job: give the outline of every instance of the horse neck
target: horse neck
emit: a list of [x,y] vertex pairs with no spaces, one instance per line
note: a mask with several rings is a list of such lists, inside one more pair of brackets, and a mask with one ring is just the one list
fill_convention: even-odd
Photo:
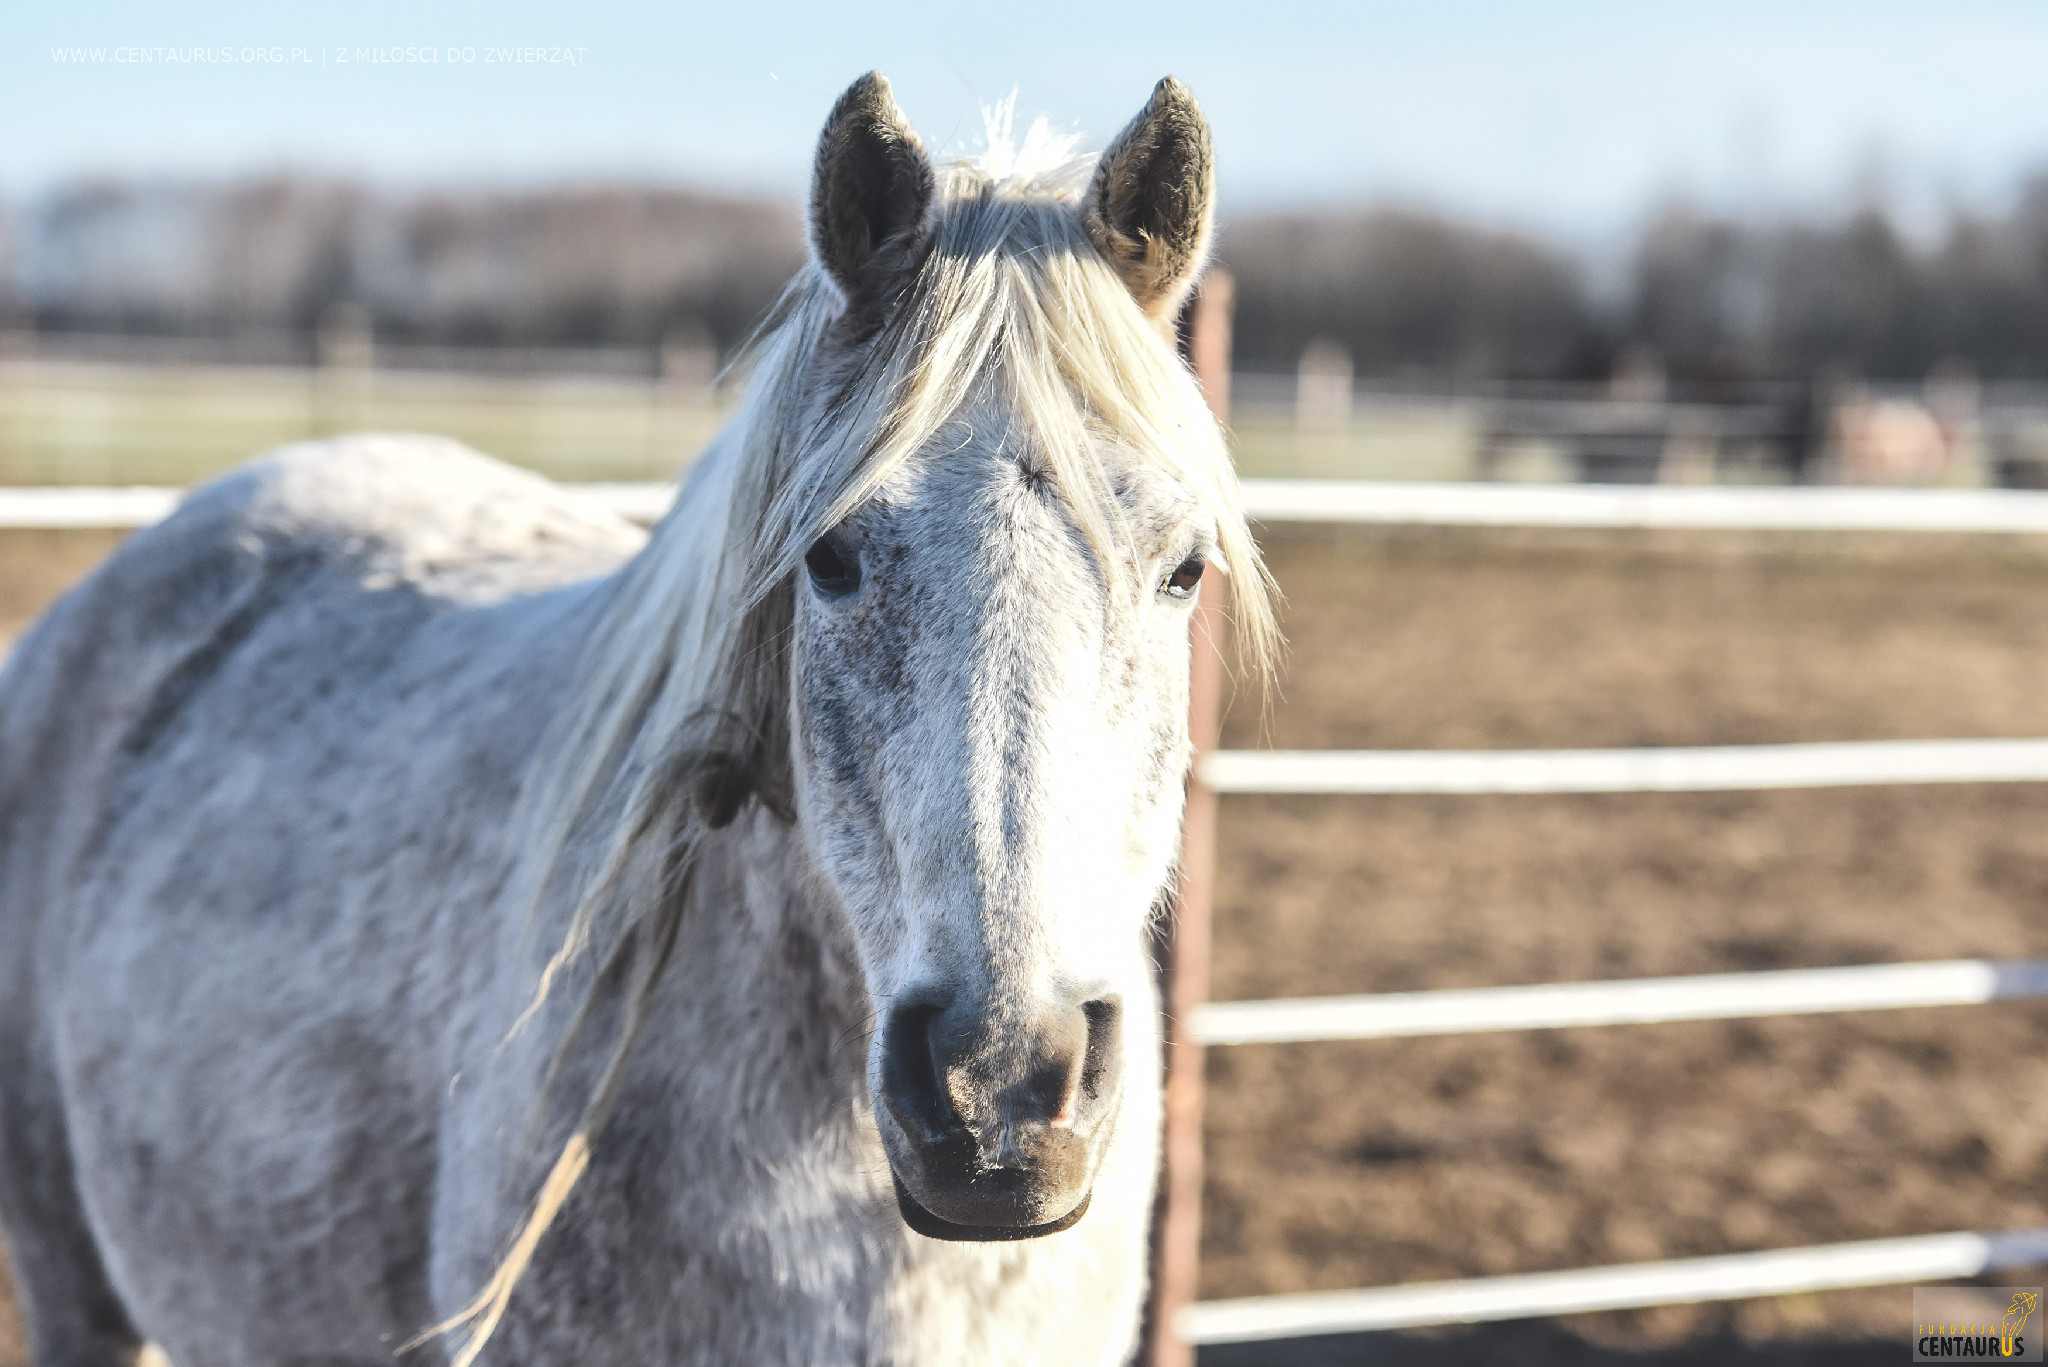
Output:
[[811,859],[800,831],[756,806],[704,843],[695,880],[694,904],[668,972],[679,980],[666,996],[682,1008],[675,1027],[691,1033],[718,1031],[720,1022],[761,1018],[764,1002],[777,1009],[776,1042],[763,1046],[785,1055],[774,1063],[786,1086],[795,1067],[836,1093],[864,1087],[866,1050],[860,1045],[871,1013],[852,929]]
[[[754,803],[727,826],[695,837],[689,906],[660,980],[655,1010],[643,1027],[638,1052],[660,1055],[668,1045],[723,1070],[747,1066],[748,1049],[690,1047],[731,1040],[735,1022],[760,1022],[767,1002],[803,1024],[787,1034],[810,1045],[816,1057],[781,1059],[835,1090],[864,1077],[864,1051],[857,1046],[869,1010],[852,931],[810,857],[800,832]],[[726,553],[718,543],[733,518],[744,433],[729,430],[692,472],[677,508],[640,557],[684,554],[693,576],[715,574]],[[512,919],[507,1019],[519,1018],[533,1004],[532,983],[570,932],[573,879],[559,878],[533,922]],[[555,1046],[571,1032],[591,964],[585,959],[533,1020],[531,1065],[536,1079],[546,1071]],[[638,558],[611,579],[609,591],[631,591],[636,570],[649,568]],[[572,662],[590,643],[570,632],[559,647]],[[571,1052],[599,1049],[607,1033],[601,1027]],[[614,774],[597,776],[596,790],[610,789]],[[572,857],[568,865],[588,873],[590,864]],[[624,819],[616,806],[597,821]],[[703,583],[688,583],[688,592],[705,593]]]
[[824,958],[803,968],[817,968],[819,989],[830,994],[819,1006],[843,1005],[862,1010],[865,991],[851,926],[809,852],[799,829],[755,805],[704,847],[700,917],[715,918],[721,925],[706,928],[715,932],[729,922],[715,908],[730,908],[745,915],[729,924],[732,932],[786,946],[791,939],[810,940]]

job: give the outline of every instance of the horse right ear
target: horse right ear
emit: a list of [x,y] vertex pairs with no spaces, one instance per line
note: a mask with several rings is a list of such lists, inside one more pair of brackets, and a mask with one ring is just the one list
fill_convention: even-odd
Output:
[[877,71],[857,79],[835,103],[819,140],[810,210],[810,237],[815,254],[854,309],[888,299],[905,281],[921,255],[935,193],[935,174],[919,140],[894,99],[889,81]]
[[1120,275],[1143,311],[1164,323],[1175,317],[1200,273],[1208,251],[1214,212],[1214,170],[1209,127],[1190,90],[1169,76],[1158,83],[1146,105],[1103,154],[1083,208],[1083,223],[1094,243]]

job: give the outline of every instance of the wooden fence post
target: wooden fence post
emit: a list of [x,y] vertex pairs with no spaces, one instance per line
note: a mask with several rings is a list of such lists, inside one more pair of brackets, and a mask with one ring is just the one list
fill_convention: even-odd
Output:
[[[1192,775],[1187,786],[1180,878],[1171,913],[1155,946],[1160,965],[1165,1013],[1165,1094],[1162,1166],[1154,1210],[1151,1295],[1139,1359],[1141,1367],[1194,1367],[1194,1350],[1173,1329],[1178,1311],[1195,1300],[1198,1284],[1203,1168],[1203,1050],[1186,1032],[1192,1010],[1206,999],[1209,981],[1216,810],[1216,795]],[[1197,757],[1217,746],[1222,708],[1223,576],[1205,574],[1191,633],[1190,731]],[[1212,267],[1191,304],[1187,349],[1213,411],[1220,420],[1228,417],[1232,281],[1226,271]]]

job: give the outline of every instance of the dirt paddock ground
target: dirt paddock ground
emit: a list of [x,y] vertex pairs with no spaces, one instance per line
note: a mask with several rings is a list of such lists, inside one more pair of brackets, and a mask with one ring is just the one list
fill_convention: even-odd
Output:
[[[1214,1297],[1497,1274],[1961,1229],[2048,1225],[2048,1003],[1403,1041],[1236,1048],[1211,1054],[1204,1295]],[[1291,668],[1264,732],[1278,747],[1558,747],[2048,735],[2048,545],[2027,541],[1832,536],[1316,530],[1270,534],[1268,550],[1288,598]],[[1223,811],[1215,996],[1229,999],[1975,956],[2048,956],[2048,787],[1986,785],[1739,794],[1562,797],[1226,798]],[[1202,1367],[1319,1367],[1342,1363],[1828,1364],[1905,1358],[1910,1293],[1887,1288],[1431,1333],[1336,1338],[1205,1350]],[[0,534],[0,638],[110,543],[104,536]],[[1257,742],[1257,707],[1234,708],[1227,743]],[[0,1367],[20,1367],[11,1319],[0,1306]]]

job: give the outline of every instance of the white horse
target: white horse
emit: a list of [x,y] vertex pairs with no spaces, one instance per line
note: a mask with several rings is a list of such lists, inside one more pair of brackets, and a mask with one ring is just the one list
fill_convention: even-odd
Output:
[[547,1364],[1118,1364],[1130,1354],[1140,1311],[1160,1112],[1156,1004],[1144,934],[1174,865],[1187,743],[1188,613],[1206,565],[1230,572],[1242,638],[1271,640],[1269,597],[1219,433],[1170,338],[1210,234],[1212,179],[1208,131],[1190,94],[1169,79],[1097,163],[1002,155],[935,169],[877,74],[840,98],[821,137],[810,216],[814,256],[762,334],[746,406],[651,535],[587,511],[548,483],[432,438],[368,437],[290,448],[196,492],[168,522],[136,536],[24,638],[0,679],[0,1206],[38,1367],[126,1364],[151,1340],[181,1367],[384,1364],[410,1339],[427,1360]]

